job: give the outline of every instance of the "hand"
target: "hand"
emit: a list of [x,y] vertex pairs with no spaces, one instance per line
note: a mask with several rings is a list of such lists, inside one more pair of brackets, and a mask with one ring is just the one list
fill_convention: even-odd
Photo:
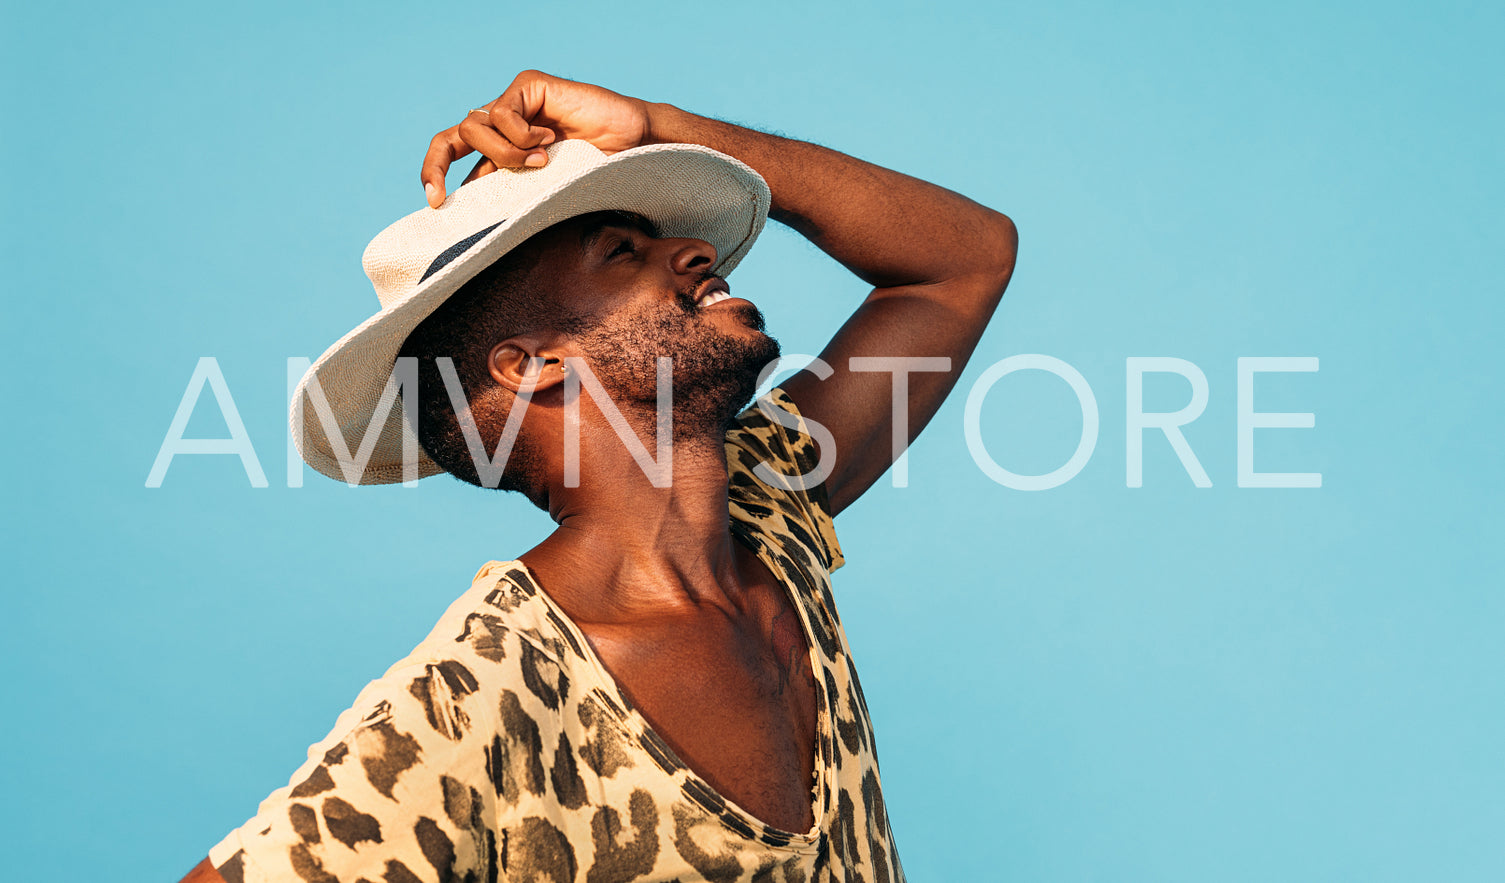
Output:
[[483,156],[464,181],[468,182],[500,168],[537,167],[546,164],[547,156],[541,148],[562,139],[585,139],[608,155],[643,144],[650,131],[647,103],[593,85],[561,79],[538,71],[522,71],[497,99],[480,109],[471,111],[460,124],[434,135],[420,171],[430,207],[438,208],[445,200],[445,174],[454,161],[476,150]]

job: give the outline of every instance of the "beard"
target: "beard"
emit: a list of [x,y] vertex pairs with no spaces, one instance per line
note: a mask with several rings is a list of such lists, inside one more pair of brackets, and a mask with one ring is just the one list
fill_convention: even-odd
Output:
[[729,334],[718,327],[695,302],[695,291],[711,274],[705,274],[676,294],[675,299],[604,319],[575,338],[596,375],[626,418],[640,430],[656,426],[658,357],[672,358],[673,437],[676,443],[712,438],[718,446],[726,430],[754,396],[761,371],[781,354],[778,342],[765,333],[762,313],[752,305],[735,308],[753,334]]

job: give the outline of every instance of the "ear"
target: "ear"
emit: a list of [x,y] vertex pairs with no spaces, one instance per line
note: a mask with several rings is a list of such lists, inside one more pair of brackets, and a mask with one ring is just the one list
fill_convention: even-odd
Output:
[[574,353],[525,335],[521,335],[499,343],[489,352],[487,361],[489,372],[495,381],[515,393],[526,391],[540,392],[561,384],[568,371],[563,358]]

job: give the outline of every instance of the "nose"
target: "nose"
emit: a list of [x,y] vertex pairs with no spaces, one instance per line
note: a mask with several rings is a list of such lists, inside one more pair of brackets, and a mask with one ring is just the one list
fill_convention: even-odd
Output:
[[714,246],[702,239],[687,238],[668,238],[660,240],[661,247],[667,252],[671,269],[678,275],[708,273],[717,262],[718,254]]

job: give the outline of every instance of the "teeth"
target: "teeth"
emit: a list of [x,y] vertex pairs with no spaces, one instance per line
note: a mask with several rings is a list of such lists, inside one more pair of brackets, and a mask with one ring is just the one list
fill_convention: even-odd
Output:
[[699,302],[699,307],[707,307],[731,298],[729,293],[721,291],[715,291],[701,298]]

